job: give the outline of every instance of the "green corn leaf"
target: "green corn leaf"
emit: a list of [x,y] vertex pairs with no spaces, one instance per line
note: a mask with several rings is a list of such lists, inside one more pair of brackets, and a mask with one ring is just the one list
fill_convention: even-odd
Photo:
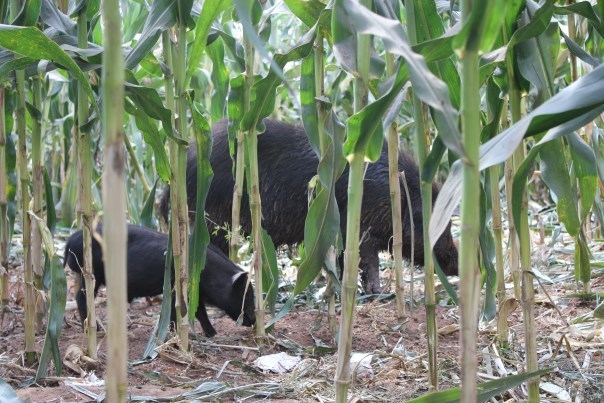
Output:
[[64,34],[72,36],[77,36],[76,23],[73,21],[66,15],[61,12],[53,1],[49,0],[42,0],[40,16],[40,20],[45,24],[55,29]]
[[272,240],[266,230],[262,229],[262,268],[263,272],[262,281],[262,289],[266,296],[266,303],[272,315],[275,316],[275,308],[278,296],[279,276],[279,272],[276,249]]
[[340,228],[340,216],[335,194],[335,184],[345,168],[345,161],[343,157],[341,144],[343,142],[345,131],[332,109],[325,125],[325,134],[329,140],[329,144],[318,166],[318,173],[321,184],[321,188],[310,206],[305,222],[304,235],[304,240],[306,255],[298,270],[296,283],[293,295],[299,294],[314,280],[322,268],[325,257],[329,249],[334,243]]
[[6,142],[4,146],[5,150],[5,154],[7,181],[7,207],[9,240],[13,238],[14,227],[17,207],[15,203],[17,187],[16,164],[16,149],[13,136],[9,134],[13,123],[13,114],[11,96],[7,94],[5,106],[5,123],[8,128],[6,138]]
[[225,64],[224,44],[222,40],[216,40],[205,49],[212,62],[212,67],[211,80],[213,85],[214,91],[210,108],[210,112],[214,121],[222,118],[225,112],[225,107],[227,96],[229,81],[229,72]]
[[517,62],[518,68],[523,77],[534,85],[538,89],[551,96],[554,92],[554,84],[555,72],[560,44],[559,28],[558,23],[555,22],[548,25],[546,29],[542,34],[535,38],[519,43],[516,47]]
[[199,283],[201,274],[205,266],[206,258],[206,248],[210,240],[209,234],[204,215],[205,207],[207,196],[213,176],[213,172],[210,163],[210,157],[212,146],[212,136],[210,126],[203,116],[199,111],[198,107],[189,99],[189,106],[192,115],[197,151],[197,182],[196,209],[195,222],[191,236],[189,262],[189,281],[188,285],[189,307],[188,315],[190,323],[194,321],[199,303]]
[[7,16],[9,13],[9,5],[10,1],[8,0],[0,0],[0,22],[4,22],[5,21]]
[[195,26],[195,22],[193,20],[191,12],[193,4],[193,0],[176,0],[177,6],[177,15],[179,24],[187,26],[187,28],[191,29]]
[[75,215],[77,192],[77,173],[75,159],[75,153],[73,153],[68,166],[66,176],[61,195],[61,222],[62,226],[71,227],[76,218]]
[[268,53],[264,44],[256,32],[255,26],[258,24],[262,13],[260,2],[249,0],[233,0],[233,4],[236,11],[237,16],[242,24],[243,29],[245,34],[249,39],[254,47],[264,59],[269,61],[271,70],[271,72],[277,75],[283,82],[287,83],[287,80],[282,71],[283,65],[279,65],[276,58],[271,58]]
[[170,166],[168,157],[164,145],[165,136],[162,136],[156,125],[141,108],[138,108],[126,101],[125,106],[125,111],[135,117],[135,122],[137,127],[143,134],[144,141],[152,148],[155,158],[155,165],[158,175],[163,182],[168,182],[170,177]]
[[600,14],[598,17],[598,12],[594,9],[595,5],[594,6],[588,1],[580,1],[567,5],[555,6],[554,13],[558,15],[570,15],[575,14],[586,18],[590,25],[592,25],[603,38],[604,36],[604,24],[601,19],[604,15]]
[[[518,168],[514,178],[512,192],[512,208],[514,220],[518,228],[520,224],[521,208],[522,199],[528,177],[536,156],[541,154],[543,179],[556,196],[559,219],[563,222],[569,234],[574,237],[578,236],[580,224],[577,208],[576,192],[571,186],[570,177],[563,151],[563,146],[560,138],[563,132],[554,132],[547,135],[534,145]],[[566,138],[577,135],[570,133]],[[551,146],[548,142],[553,142]]]
[[[540,35],[547,29],[550,24],[553,13],[555,0],[547,0],[541,7],[533,11],[529,22],[525,25],[515,30],[507,46],[510,49],[517,44]],[[511,7],[510,11],[519,12],[522,8]],[[514,24],[518,14],[513,15]]]
[[574,271],[575,279],[585,284],[589,284],[591,277],[591,271],[590,254],[589,247],[586,241],[584,235],[582,230],[576,238],[574,256],[574,263],[575,267]]
[[474,50],[487,51],[491,50],[499,34],[501,25],[503,22],[502,15],[505,15],[508,4],[508,0],[493,0],[488,2],[474,3],[471,8],[471,13],[470,17],[463,27],[460,33],[455,39],[453,44],[454,48],[462,50]]
[[0,81],[4,81],[8,76],[11,73],[16,70],[24,69],[29,66],[37,62],[38,60],[33,58],[25,57],[21,57],[16,59],[10,60],[0,65]]
[[52,259],[54,257],[55,253],[52,234],[48,227],[46,225],[43,219],[39,217],[30,210],[27,213],[31,218],[37,222],[39,229],[43,247],[48,256]]
[[563,38],[565,42],[570,53],[571,53],[581,60],[587,64],[591,65],[593,67],[597,67],[601,64],[599,60],[593,57],[574,41],[570,38],[562,31],[562,27],[560,25],[560,34]]
[[300,75],[300,94],[302,122],[310,144],[317,157],[320,157],[320,147],[318,114],[317,110],[315,74],[315,56],[313,52],[302,60]]
[[21,403],[22,401],[18,397],[16,393],[9,384],[5,381],[1,379],[0,380],[0,401],[8,403]]
[[491,116],[490,120],[483,127],[481,134],[481,138],[483,143],[494,137],[497,133],[502,113],[503,113],[503,100],[500,96],[500,90],[492,77],[487,83],[486,94],[486,100]]
[[[141,108],[149,117],[161,121],[165,132],[167,132],[170,138],[175,137],[175,134],[172,130],[172,118],[171,116],[172,112],[164,106],[161,98],[156,90],[152,88],[139,85],[129,71],[128,74],[131,76],[127,78],[131,81],[125,83],[125,93],[133,102],[136,106]],[[178,144],[186,144],[186,140],[179,139]]]
[[236,73],[241,73],[245,71],[245,61],[242,55],[244,54],[243,48],[240,43],[236,41],[234,37],[221,30],[217,30],[218,34],[223,41],[224,46],[226,50],[228,50],[230,54],[233,58],[235,62],[235,66],[238,68]]
[[581,139],[582,138],[575,133],[566,136],[575,172],[579,184],[580,204],[580,221],[583,223],[588,216],[595,199],[598,189],[598,180],[596,162],[593,149]]
[[173,0],[154,0],[149,13],[138,42],[125,58],[125,65],[126,69],[134,69],[139,63],[151,50],[155,45],[162,32],[176,24],[177,20],[177,2]]
[[44,190],[46,206],[46,223],[51,233],[53,235],[56,227],[56,214],[51,183],[46,167],[43,167],[42,170],[43,174],[44,186]]
[[596,126],[594,125],[592,133],[592,149],[594,153],[596,162],[596,166],[598,174],[600,178],[604,178],[604,144],[602,141],[603,135],[604,137],[604,132]]
[[[275,90],[283,78],[275,69],[271,69],[267,76],[254,84],[252,88],[251,103],[250,110],[244,115],[240,124],[240,129],[246,131],[250,129],[261,121],[265,117],[269,116],[273,111],[275,107]],[[294,47],[284,54],[279,53],[275,54],[273,61],[281,70],[287,63],[304,58],[312,51],[316,34],[315,30],[310,30]]]
[[564,153],[564,147],[561,139],[557,139],[550,142],[542,144],[539,153],[541,160],[541,170],[544,181],[550,190],[555,193],[556,197],[557,210],[560,221],[564,223],[566,229],[571,236],[575,237],[578,235],[580,224],[578,213],[575,187],[571,185],[569,170]]
[[[457,24],[446,34],[442,19],[437,10],[436,4],[430,0],[422,0],[415,3],[413,9],[416,14],[415,21],[423,21],[416,26],[416,36],[419,41],[426,41],[430,42],[430,38],[436,38],[433,43],[442,42],[441,46],[448,49],[449,53],[446,59],[430,62],[427,54],[421,54],[425,57],[429,67],[434,74],[446,83],[449,90],[451,104],[455,109],[459,109],[461,96],[461,84],[458,72],[454,62],[450,57],[453,51],[453,32],[457,33],[461,24]],[[441,126],[442,120],[434,120],[439,133],[438,140],[433,143],[432,148],[422,168],[422,179],[428,182],[432,182],[440,165],[442,158],[446,149],[439,134],[448,130]],[[432,108],[430,112],[434,115]]]
[[[543,375],[552,371],[552,368],[548,368],[529,373],[523,373],[500,378],[495,380],[482,383],[477,385],[478,391],[477,401],[482,402],[486,401],[507,391],[534,377]],[[458,387],[442,391],[429,393],[419,398],[407,401],[409,403],[451,403],[460,401],[461,391]]]
[[173,294],[172,289],[173,256],[172,241],[172,226],[169,225],[170,231],[169,229],[166,254],[164,275],[162,304],[159,318],[154,328],[141,358],[155,358],[158,354],[156,350],[156,346],[164,342],[168,334],[171,312]]
[[[431,62],[449,58],[454,55],[453,43],[456,36],[461,30],[461,24],[456,24],[440,36],[433,39],[426,40],[417,44],[412,47],[413,51],[423,56],[426,60],[426,62]],[[426,6],[425,1],[422,0],[422,4]],[[442,27],[442,20],[440,24]],[[418,5],[415,6],[417,9]]]
[[438,171],[440,164],[445,152],[447,149],[439,135],[434,140],[432,144],[432,148],[427,156],[421,171],[421,180],[427,182],[432,182]]
[[[457,124],[457,110],[451,105],[449,93],[446,85],[429,70],[423,57],[413,52],[408,44],[404,28],[398,20],[389,19],[376,14],[359,4],[350,0],[336,1],[334,8],[334,21],[337,17],[339,25],[345,20],[349,20],[350,24],[354,23],[357,32],[363,34],[370,34],[381,38],[387,51],[393,54],[401,56],[405,59],[411,81],[416,95],[424,102],[433,108],[433,116],[435,121],[441,128],[442,139],[446,146],[464,159],[465,153],[461,144],[461,137]],[[349,52],[348,47],[353,39],[349,36],[351,31],[339,34],[334,31],[334,53],[339,59],[342,53]]]
[[[50,307],[44,343],[35,380],[38,380],[46,377],[50,360],[54,361],[56,375],[61,376],[62,366],[62,357],[59,348],[59,343],[65,311],[67,287],[65,271],[59,257],[54,254],[54,247],[50,265],[51,275],[50,298]],[[45,227],[42,222],[40,228]]]
[[[548,134],[540,141],[544,142],[571,132],[595,119],[604,109],[604,66],[601,66],[582,77],[538,107],[515,124],[480,147],[480,155],[479,166],[481,170],[503,162],[515,151],[523,138],[535,135],[550,130]],[[441,190],[435,204],[430,224],[430,236],[432,247],[447,225],[453,212],[457,206],[461,197],[461,163],[456,162],[452,167],[448,178]]]
[[157,180],[156,180],[145,202],[142,210],[140,216],[140,223],[144,226],[153,229],[157,229],[153,221],[152,216],[155,199],[156,190],[157,184]]
[[194,73],[198,68],[203,53],[206,47],[208,33],[212,23],[218,16],[221,12],[230,7],[230,2],[222,0],[204,0],[202,11],[196,25],[195,32],[195,38],[193,42],[189,47],[187,62],[186,82],[188,82]]
[[135,36],[141,32],[148,16],[148,11],[146,7],[141,4],[133,3],[129,5],[127,14],[125,13],[123,21],[124,32],[123,33],[123,42],[126,43],[131,42],[135,37]]
[[227,114],[229,123],[227,128],[229,139],[229,152],[232,159],[235,155],[235,149],[236,147],[235,142],[239,125],[244,113],[244,96],[245,74],[239,74],[239,75],[230,79],[230,89],[227,104]]
[[492,202],[490,199],[490,192],[485,192],[485,189],[490,189],[490,185],[487,181],[484,186],[480,183],[480,225],[479,242],[482,274],[485,285],[485,295],[481,315],[488,321],[494,319],[497,313],[497,303],[496,299],[497,283],[497,275],[493,262],[495,258],[495,247],[492,233],[487,224],[487,215],[492,211]]
[[314,26],[318,20],[322,12],[326,6],[321,1],[317,0],[284,0],[284,2],[294,15],[300,19],[306,26],[310,28]]
[[[239,128],[239,124],[238,124],[243,117],[244,108],[243,103],[243,93],[245,80],[245,76],[241,74],[237,76],[230,79],[230,89],[228,98],[227,109],[228,120],[238,123],[234,126]],[[234,134],[229,131],[229,135]]]
[[70,1],[68,12],[68,14],[71,18],[75,18],[80,11],[86,6],[87,8],[87,19],[90,21],[97,17],[100,12],[100,6],[101,0],[77,0],[75,1]]
[[292,293],[285,303],[284,302],[283,306],[279,312],[269,320],[265,326],[265,329],[271,329],[274,324],[292,310],[292,309],[294,305],[295,297],[294,293]]
[[42,0],[25,0],[22,4],[22,8],[17,16],[13,22],[12,20],[12,25],[21,26],[32,26],[36,24],[40,15],[41,10],[41,6]]
[[26,57],[38,60],[47,60],[54,63],[58,63],[75,75],[79,82],[83,83],[84,87],[92,105],[98,114],[98,106],[94,94],[86,76],[71,57],[64,52],[57,44],[48,38],[38,29],[34,27],[20,27],[0,24],[0,46]]
[[383,123],[382,118],[389,110],[391,106],[397,99],[399,94],[403,89],[404,84],[408,81],[409,73],[406,65],[401,65],[398,70],[390,87],[381,98],[368,105],[360,111],[349,118],[346,142],[344,144],[344,154],[349,155],[356,151],[362,150],[368,160],[374,162],[378,160],[382,150],[383,140]]

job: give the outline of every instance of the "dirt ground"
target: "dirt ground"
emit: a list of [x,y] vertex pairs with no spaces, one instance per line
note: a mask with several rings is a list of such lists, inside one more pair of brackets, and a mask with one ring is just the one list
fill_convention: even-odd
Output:
[[[132,400],[160,401],[187,400],[221,401],[266,400],[286,402],[301,401],[332,401],[334,397],[333,383],[336,365],[335,344],[329,331],[324,304],[309,297],[300,300],[295,309],[279,321],[263,345],[256,343],[252,329],[238,326],[229,318],[214,310],[210,314],[218,335],[212,339],[191,337],[191,353],[182,354],[171,341],[158,348],[159,355],[153,360],[140,360],[160,310],[161,297],[135,300],[128,309],[129,391]],[[544,264],[552,261],[552,251],[536,248],[533,258],[543,274],[540,279],[544,288],[536,287],[536,318],[540,368],[554,367],[553,371],[542,377],[542,401],[569,401],[598,402],[604,400],[604,370],[602,321],[574,320],[593,311],[598,301],[572,298],[576,291],[570,266],[563,259],[572,259],[563,248],[555,257],[558,262],[545,273]],[[363,301],[356,311],[352,351],[365,354],[370,365],[358,365],[349,395],[359,401],[382,401],[399,402],[423,395],[428,391],[428,358],[421,272],[415,270],[414,297],[417,305],[403,327],[398,325],[394,298],[383,301]],[[0,331],[0,378],[12,385],[21,399],[35,402],[94,401],[103,390],[102,380],[109,369],[105,365],[107,344],[103,333],[99,333],[98,366],[80,365],[81,373],[74,371],[79,364],[64,365],[60,377],[51,370],[48,377],[37,385],[21,388],[21,384],[35,375],[35,368],[27,368],[23,361],[24,338],[23,325],[23,286],[20,260],[14,257],[10,278],[10,306],[3,313]],[[508,318],[510,329],[509,349],[501,349],[496,341],[496,319],[481,322],[478,338],[479,381],[486,381],[521,372],[524,359],[522,310],[519,306]],[[459,386],[459,307],[445,304],[447,297],[440,286],[437,291],[441,299],[436,315],[440,335],[438,348],[439,390]],[[80,326],[73,298],[73,278],[68,271],[68,302],[60,344],[61,355],[65,358],[67,352],[84,354],[87,339]],[[293,370],[282,374],[264,373],[253,364],[257,357],[281,352],[302,358]],[[526,397],[524,385],[499,397],[495,401],[518,401]],[[602,298],[604,290],[604,276],[596,271],[591,290]],[[105,324],[105,294],[102,290],[97,299],[97,310],[101,323]],[[42,351],[43,334],[36,337],[36,351]],[[391,275],[390,269],[381,272],[384,279]]]

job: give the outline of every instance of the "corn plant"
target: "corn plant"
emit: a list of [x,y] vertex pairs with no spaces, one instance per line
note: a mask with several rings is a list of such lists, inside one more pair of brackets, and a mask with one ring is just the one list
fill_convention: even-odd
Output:
[[[512,273],[516,278],[516,294],[523,304],[526,335],[526,357],[528,370],[533,371],[537,368],[532,296],[533,288],[526,200],[524,191],[529,166],[543,145],[564,135],[568,135],[569,143],[579,146],[571,132],[589,122],[602,107],[602,100],[593,85],[598,79],[598,69],[564,89],[545,102],[541,101],[534,105],[531,112],[522,117],[521,91],[531,85],[548,87],[556,79],[551,60],[556,60],[558,41],[550,39],[558,29],[558,22],[550,21],[555,9],[554,2],[546,2],[540,6],[532,2],[525,4],[515,3],[507,8],[502,26],[503,33],[502,38],[507,47],[498,63],[504,62],[507,69],[508,80],[505,87],[509,94],[512,125],[501,133],[487,141],[480,147],[480,158],[476,164],[482,170],[509,160],[506,170],[508,207],[512,209],[512,221],[515,227],[511,235],[513,243],[519,237],[519,251],[511,259]],[[436,203],[434,215],[431,224],[431,235],[438,235],[437,228],[450,216],[448,212],[442,217],[434,218],[450,209],[444,205],[457,204],[461,196],[459,189],[453,190],[460,183],[461,175],[460,164],[455,163]],[[557,175],[550,175],[557,179],[549,184],[555,187],[557,195],[568,195],[568,172],[560,162],[561,154],[553,159],[544,152],[542,161],[547,165],[547,159],[556,160]],[[580,221],[576,215],[568,212],[573,203],[564,202],[558,204],[560,216],[571,234],[576,234],[579,228],[573,224]],[[537,135],[539,140],[525,159],[524,154],[523,138]],[[582,171],[583,183],[588,190],[587,199],[591,200],[592,190],[590,170]],[[538,379],[533,379],[529,384],[529,397],[536,400],[538,392]],[[577,254],[576,264],[582,264],[581,255],[582,244],[580,236],[576,243]],[[519,256],[522,275],[514,269],[515,256]],[[550,122],[545,116],[553,113],[557,118]],[[568,13],[568,8],[561,8],[558,13]],[[583,159],[589,159],[589,153],[582,153]],[[543,94],[554,94],[549,87]],[[541,68],[535,69],[535,63],[543,63]],[[561,152],[560,144],[551,146]],[[567,41],[570,50],[573,44]],[[548,135],[541,135],[549,130]]]
[[[397,1],[222,0],[130,2],[120,10],[116,1],[103,4],[103,17],[99,20],[100,1],[12,1],[0,6],[0,164],[0,264],[2,305],[9,305],[8,260],[16,209],[23,237],[25,358],[30,365],[36,360],[34,322],[47,327],[36,379],[43,380],[53,359],[57,376],[62,371],[58,344],[63,316],[65,283],[62,267],[49,241],[54,227],[56,202],[62,202],[58,217],[64,227],[83,226],[85,251],[82,265],[87,291],[88,354],[96,359],[96,327],[91,256],[94,217],[98,214],[104,220],[104,245],[108,283],[108,400],[123,400],[126,383],[125,290],[125,219],[156,228],[153,210],[155,192],[167,181],[171,187],[171,234],[165,265],[162,313],[144,356],[155,356],[154,346],[167,337],[174,275],[177,328],[182,349],[188,350],[189,334],[199,298],[199,282],[209,236],[205,223],[204,204],[212,177],[210,123],[227,117],[235,179],[229,249],[233,262],[243,242],[240,229],[241,200],[248,195],[253,221],[251,235],[258,336],[262,336],[294,306],[294,302],[325,267],[328,274],[328,316],[334,334],[338,292],[342,296],[335,389],[336,401],[345,401],[352,386],[350,359],[358,280],[361,206],[365,168],[378,158],[387,132],[389,179],[398,321],[404,318],[402,245],[405,212],[400,209],[403,181],[397,171],[399,144],[413,150],[419,166],[419,189],[407,189],[422,194],[424,268],[430,390],[439,389],[436,274],[461,308],[460,352],[462,386],[431,397],[472,401],[488,399],[528,380],[528,401],[538,400],[540,370],[537,359],[539,337],[534,320],[534,280],[530,233],[534,221],[528,201],[528,179],[535,171],[550,189],[559,223],[574,240],[574,271],[579,292],[590,292],[592,271],[588,244],[595,235],[591,217],[604,222],[601,200],[604,160],[600,115],[604,109],[604,71],[601,66],[604,9],[601,2],[523,1],[457,2]],[[279,313],[275,313],[279,276],[273,243],[262,228],[257,143],[266,117],[287,121],[301,121],[319,163],[309,199],[300,264],[293,291]],[[477,385],[476,350],[477,324],[498,317],[498,342],[508,349],[508,313],[518,300],[523,308],[525,374]],[[461,201],[461,246],[459,298],[433,261],[433,247]],[[335,198],[335,183],[349,164],[347,226],[340,231],[340,211]],[[188,206],[186,181],[187,147],[197,147],[196,206]],[[43,267],[51,281],[49,310],[40,309],[44,291],[41,280]],[[433,207],[433,181],[439,170],[448,176]],[[344,279],[340,287],[335,257],[345,241]],[[188,210],[195,208],[195,225],[189,222]],[[515,288],[508,293],[505,284],[512,282]]]
[[103,115],[102,124],[104,141],[103,203],[105,210],[104,218],[103,245],[106,266],[108,270],[106,274],[109,324],[108,329],[108,358],[107,365],[112,370],[108,372],[106,387],[108,401],[125,401],[127,389],[127,369],[128,343],[126,329],[127,288],[126,279],[126,255],[127,239],[125,210],[126,212],[126,190],[124,178],[123,119],[124,103],[124,60],[121,48],[121,20],[118,1],[107,1],[102,3],[103,31],[103,42],[104,46],[102,78],[103,94]]
[[[92,264],[92,233],[93,229],[92,202],[92,161],[91,157],[92,135],[89,131],[82,129],[89,119],[88,102],[85,86],[82,82],[78,87],[77,127],[78,127],[77,144],[79,212],[83,231],[83,255],[82,270],[85,283],[87,310],[88,354],[92,359],[96,359],[97,339],[96,332],[97,324],[94,300],[94,288],[95,282]],[[88,6],[86,2],[78,12],[77,28],[78,32],[78,46],[85,50],[88,46]]]
[[[10,238],[9,233],[10,222],[8,212],[9,197],[8,192],[11,171],[7,162],[7,150],[10,144],[7,141],[6,129],[8,125],[6,109],[6,94],[7,92],[5,88],[0,88],[0,268],[1,276],[0,280],[1,298],[1,302],[2,309],[8,306],[9,300],[9,291],[8,293],[9,282],[8,263]],[[12,176],[14,180],[14,171]]]

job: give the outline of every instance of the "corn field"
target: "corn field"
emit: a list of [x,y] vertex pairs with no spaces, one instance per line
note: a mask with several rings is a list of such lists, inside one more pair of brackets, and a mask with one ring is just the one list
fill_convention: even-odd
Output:
[[0,401],[153,401],[224,400],[477,402],[482,401],[604,401],[604,66],[604,0],[441,0],[0,0],[0,346]]

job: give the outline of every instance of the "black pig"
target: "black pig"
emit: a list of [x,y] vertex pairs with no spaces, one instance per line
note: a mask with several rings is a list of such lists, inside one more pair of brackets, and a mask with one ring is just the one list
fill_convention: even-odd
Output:
[[[226,312],[233,320],[237,320],[243,307],[243,326],[251,326],[255,323],[254,300],[254,292],[251,286],[246,290],[248,279],[247,273],[233,263],[216,246],[208,245],[206,263],[199,282],[199,304],[196,315],[206,336],[211,337],[217,333],[209,320],[206,310],[206,304],[218,307]],[[167,249],[168,235],[135,225],[128,225],[127,268],[127,283],[128,303],[135,298],[162,294],[165,262],[165,254]],[[71,270],[80,274],[78,288],[76,292],[76,300],[82,324],[87,315],[87,307],[83,276],[80,267],[83,263],[83,234],[81,230],[71,235],[66,244],[65,251],[64,266],[69,266]],[[93,270],[95,277],[95,297],[100,286],[106,284],[102,249],[93,236],[92,245]],[[102,223],[97,226],[97,233],[102,233]],[[174,301],[172,307],[172,320],[175,319]]]
[[[308,199],[307,194],[308,183],[317,171],[318,159],[312,150],[303,127],[265,119],[266,131],[258,136],[258,157],[261,199],[262,203],[262,225],[267,231],[276,245],[291,245],[303,241]],[[364,191],[362,205],[360,258],[361,276],[366,293],[380,293],[378,254],[379,250],[391,250],[392,225],[388,173],[387,145],[384,145],[379,160],[367,166],[364,182]],[[230,222],[233,190],[232,161],[229,155],[227,121],[220,121],[213,128],[213,148],[211,154],[211,164],[214,174],[206,203],[206,212],[213,225],[219,226]],[[398,169],[405,172],[410,195],[415,232],[415,262],[424,265],[421,194],[418,166],[408,153],[400,152]],[[449,225],[437,242],[433,252],[440,266],[446,275],[458,275],[458,253],[452,238]],[[196,149],[193,145],[189,150],[187,165],[187,189],[189,210],[193,215],[196,203]],[[347,199],[348,171],[347,167],[336,185],[336,196],[340,211],[342,234],[345,234]],[[406,197],[402,191],[403,235],[403,253],[406,258],[411,257],[411,228]],[[252,231],[248,197],[244,195],[241,208],[241,224],[243,232],[248,234]],[[223,230],[212,231],[212,242],[226,252],[229,248]],[[168,215],[169,186],[160,199],[160,209],[164,218]],[[433,183],[433,203],[438,193],[438,187]]]

